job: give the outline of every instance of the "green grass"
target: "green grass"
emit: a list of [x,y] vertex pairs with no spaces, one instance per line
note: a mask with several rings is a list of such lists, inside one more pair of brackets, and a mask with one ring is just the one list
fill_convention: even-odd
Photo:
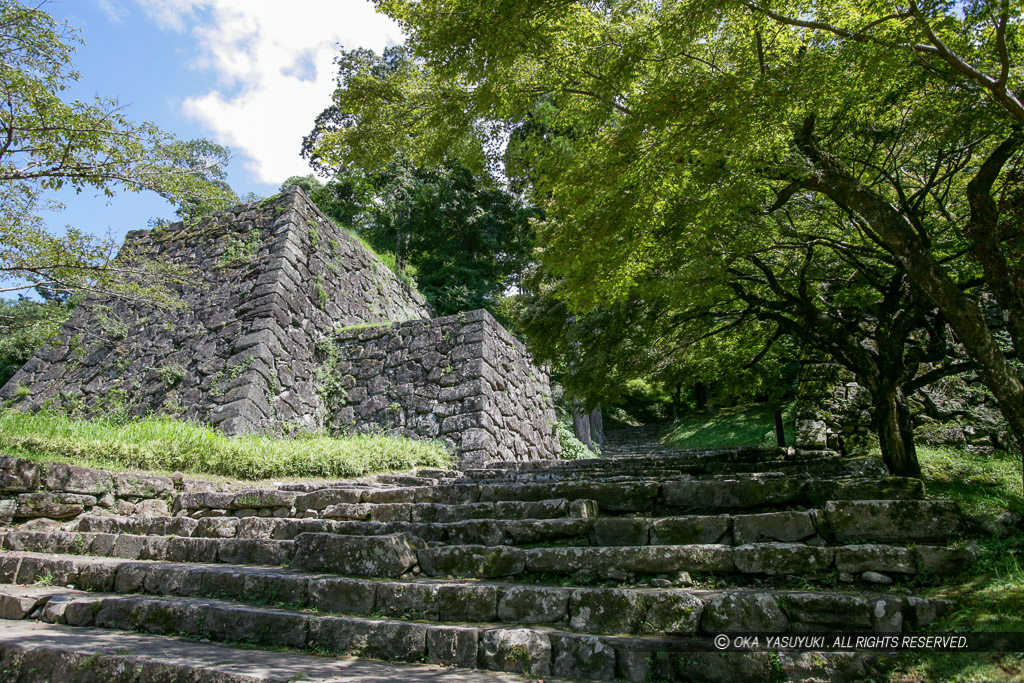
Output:
[[[713,413],[692,413],[681,416],[662,436],[662,443],[681,449],[703,449],[734,448],[748,446],[763,446],[772,447],[776,445],[773,412],[774,406],[766,404],[750,405],[716,409]],[[795,403],[782,405],[787,445],[791,445],[794,439],[792,414]]]
[[205,426],[164,417],[143,419],[122,424],[104,420],[77,420],[50,413],[28,414],[10,409],[0,413],[0,452],[38,461],[56,461],[101,468],[172,472],[177,471],[195,475],[215,475],[250,480],[278,478],[331,478],[361,476],[369,473],[423,466],[449,466],[452,455],[438,442],[377,435],[357,435],[338,439],[320,435],[305,435],[294,438],[259,436],[229,437]]
[[1004,452],[988,453],[972,453],[965,450],[947,447],[933,447],[917,446],[917,452],[930,495],[956,499],[966,511],[972,514],[993,513],[1008,509],[1024,515],[1024,498],[1021,494],[1021,458],[1017,455]]
[[[939,588],[911,579],[893,588],[908,587],[917,595],[950,599],[955,605],[925,632],[939,634],[970,632],[1024,632],[1024,531],[1019,530],[1004,538],[981,535],[971,539],[978,547],[978,563],[958,575],[947,577]],[[917,446],[929,497],[954,499],[970,515],[994,515],[1007,509],[1024,515],[1024,497],[1021,493],[1021,463],[1019,455],[998,452],[993,454],[971,453],[964,449]],[[893,683],[988,683],[1024,681],[1024,653],[915,653],[881,661],[877,675],[865,679]],[[687,414],[663,435],[663,442],[681,448],[703,448],[775,445],[771,406],[754,406],[718,409],[714,414]],[[787,425],[787,443],[791,443],[792,404],[784,409]]]
[[[980,535],[972,540],[979,545],[979,559],[975,565],[959,575],[945,580],[943,587],[914,591],[919,594],[953,600],[956,605],[925,631],[933,633],[989,632],[1022,632],[1024,626],[1024,532],[1018,531],[1004,538]],[[956,500],[966,513],[994,515],[1007,509],[1024,514],[1024,498],[1021,494],[1020,457],[1006,453],[978,454],[952,448],[917,447],[929,496]],[[983,683],[1024,680],[1024,657],[1019,653],[917,653],[896,659],[884,680],[894,683],[924,683],[934,681],[947,681],[951,683]]]

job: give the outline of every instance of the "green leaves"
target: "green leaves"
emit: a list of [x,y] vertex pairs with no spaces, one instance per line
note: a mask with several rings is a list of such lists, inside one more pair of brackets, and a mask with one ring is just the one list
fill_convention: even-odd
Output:
[[[334,105],[348,117],[338,137],[322,136],[318,152],[347,163],[373,165],[397,151],[419,164],[455,158],[508,179],[540,209],[538,299],[526,307],[525,322],[545,357],[562,359],[596,393],[601,369],[618,378],[699,366],[700,357],[714,358],[722,374],[768,357],[779,332],[825,349],[861,375],[884,379],[915,373],[920,359],[945,346],[946,322],[935,310],[958,320],[957,338],[982,340],[975,356],[993,357],[992,376],[1002,373],[968,287],[984,278],[1024,338],[1024,284],[1012,292],[999,282],[1023,283],[1016,250],[985,241],[975,221],[985,198],[969,198],[968,186],[1016,125],[1022,125],[1020,3],[931,3],[900,8],[873,0],[701,1],[380,0],[377,6],[400,21],[410,37],[396,61],[379,70],[369,61],[344,73]],[[1019,236],[1010,192],[994,214],[1010,240]],[[992,174],[991,200],[1022,163],[1017,150],[1012,163]],[[1019,394],[1007,389],[1001,402],[1020,404]]]
[[60,291],[91,291],[172,304],[175,299],[165,285],[181,280],[181,270],[167,264],[115,261],[116,245],[69,227],[62,237],[48,232],[38,214],[43,210],[61,210],[60,204],[42,200],[45,192],[72,188],[79,192],[91,187],[111,197],[118,190],[156,192],[177,206],[179,217],[190,221],[239,201],[224,181],[224,168],[231,154],[226,149],[204,140],[179,141],[150,123],[135,124],[126,118],[119,102],[98,98],[93,102],[67,101],[61,97],[68,84],[79,78],[70,65],[78,37],[74,29],[59,24],[39,7],[27,7],[13,0],[0,0],[0,131],[0,291],[23,290],[41,284]]

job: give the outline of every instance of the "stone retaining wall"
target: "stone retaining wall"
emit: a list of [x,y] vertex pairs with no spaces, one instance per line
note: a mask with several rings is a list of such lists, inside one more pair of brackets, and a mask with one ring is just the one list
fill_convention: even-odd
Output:
[[555,434],[555,416],[546,372],[534,366],[524,346],[483,309],[460,315],[390,325],[343,329],[321,344],[321,356],[338,389],[328,399],[331,425],[336,429],[382,430],[409,436],[440,438],[454,449],[464,467],[478,466],[493,460],[535,460],[555,457],[560,449]]
[[[796,447],[807,450],[827,449],[850,453],[877,445],[871,398],[866,389],[857,383],[852,373],[827,360],[805,359],[802,363],[798,380],[795,434]],[[943,379],[911,396],[909,401],[914,427],[915,442],[919,445],[947,445],[981,451],[1010,448],[1011,437],[992,396],[981,384],[975,375],[969,373]]]
[[148,257],[188,268],[192,281],[177,288],[183,307],[168,309],[123,300],[90,298],[75,310],[55,340],[42,348],[0,391],[0,399],[23,409],[55,408],[76,415],[114,415],[124,417],[161,413],[209,423],[229,434],[279,432],[286,429],[383,430],[403,435],[443,439],[468,463],[549,458],[559,453],[547,374],[533,365],[524,347],[483,310],[430,321],[427,302],[346,231],[336,228],[298,188],[276,197],[235,209],[192,226],[183,224],[128,234],[121,258]]
[[[63,464],[50,463],[40,464],[19,458],[0,456],[0,527],[10,525],[13,520],[25,521],[33,519],[65,520],[84,513],[155,516],[169,514],[169,507],[176,490],[185,486],[184,480],[148,474],[122,473]],[[190,482],[189,487],[202,488],[206,483]]]
[[257,204],[242,206],[191,226],[180,223],[158,230],[129,232],[121,257],[145,256],[187,267],[194,281],[177,289],[184,308],[161,309],[131,301],[90,299],[77,308],[54,341],[46,345],[0,390],[0,397],[28,409],[51,407],[88,415],[118,413],[134,415],[156,412],[209,422],[232,434],[280,429],[285,423],[317,428],[323,412],[314,385],[313,346],[323,333],[337,325],[423,318],[430,315],[425,301],[345,231],[337,229],[300,191],[291,191]]

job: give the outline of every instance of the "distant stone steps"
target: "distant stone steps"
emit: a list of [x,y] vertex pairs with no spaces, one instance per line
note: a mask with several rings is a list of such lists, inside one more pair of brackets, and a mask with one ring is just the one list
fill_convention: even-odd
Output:
[[820,456],[799,460],[784,458],[720,461],[709,455],[696,459],[653,461],[649,458],[623,458],[619,460],[588,460],[564,461],[542,467],[519,468],[510,463],[508,467],[496,465],[487,468],[468,470],[464,473],[464,479],[484,483],[516,481],[525,482],[537,482],[582,479],[595,476],[607,481],[622,478],[669,478],[704,477],[774,473],[792,475],[831,477],[856,476],[867,477],[888,475],[884,465],[876,458],[842,458],[835,456]]

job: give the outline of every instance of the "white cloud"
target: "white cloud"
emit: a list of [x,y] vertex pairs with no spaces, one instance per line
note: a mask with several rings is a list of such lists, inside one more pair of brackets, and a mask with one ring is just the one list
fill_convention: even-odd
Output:
[[218,79],[218,89],[186,98],[183,112],[212,130],[212,138],[243,155],[245,167],[261,182],[275,185],[291,175],[303,175],[311,172],[299,153],[302,137],[309,132],[316,116],[328,105],[334,86],[334,59],[341,43],[345,48],[367,47],[378,51],[403,39],[397,25],[385,16],[376,14],[369,0],[135,0],[153,20],[166,29],[187,33],[195,42],[194,68],[213,70]]
[[118,0],[98,0],[98,4],[99,6],[113,23],[118,24],[123,22],[126,9]]

